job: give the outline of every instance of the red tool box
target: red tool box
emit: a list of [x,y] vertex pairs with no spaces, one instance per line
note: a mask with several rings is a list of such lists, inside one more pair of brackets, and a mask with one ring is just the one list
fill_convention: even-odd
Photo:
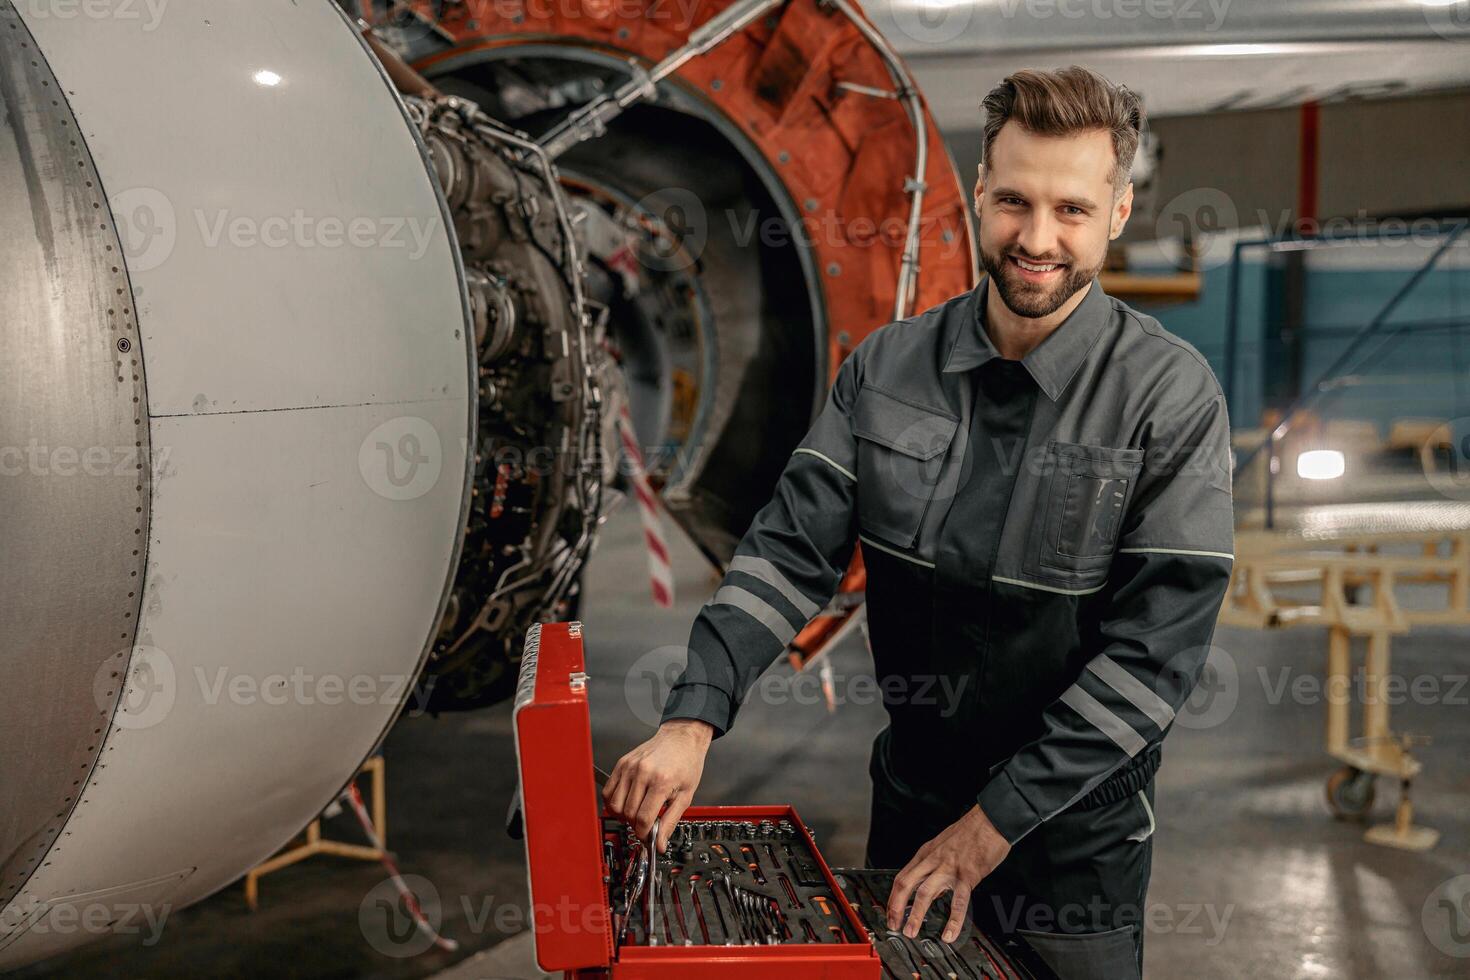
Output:
[[689,807],[677,828],[680,846],[653,860],[649,901],[627,902],[635,864],[647,847],[604,813],[594,763],[580,622],[537,625],[529,630],[513,708],[536,959],[544,971],[563,971],[568,980],[644,980],[648,978],[790,978],[794,980],[879,980],[896,976],[982,976],[1016,980],[1045,975],[977,931],[967,961],[991,968],[968,969],[965,957],[926,938],[923,954],[917,941],[886,938],[881,960],[873,939],[886,931],[871,910],[861,916],[848,899],[872,905],[885,902],[892,874],[858,871],[833,874],[795,811],[789,806]]

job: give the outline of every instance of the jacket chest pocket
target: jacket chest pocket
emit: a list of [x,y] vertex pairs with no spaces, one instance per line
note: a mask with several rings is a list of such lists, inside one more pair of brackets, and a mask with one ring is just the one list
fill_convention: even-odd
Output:
[[866,383],[860,390],[854,406],[853,433],[857,438],[858,487],[857,498],[860,527],[865,531],[903,548],[912,547],[934,494],[959,422],[947,413],[914,404]]
[[1040,535],[1037,559],[1043,571],[1065,573],[1069,581],[1081,588],[1103,583],[1115,550],[1126,509],[1143,465],[1144,450],[1055,442],[1049,443],[1050,474],[1037,516]]

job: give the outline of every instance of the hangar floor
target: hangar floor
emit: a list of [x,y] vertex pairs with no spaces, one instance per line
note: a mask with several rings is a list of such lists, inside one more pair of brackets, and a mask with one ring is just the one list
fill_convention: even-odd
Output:
[[[1470,870],[1470,742],[1467,631],[1424,629],[1394,641],[1396,675],[1438,678],[1438,698],[1412,698],[1394,708],[1395,728],[1433,735],[1416,790],[1418,820],[1445,835],[1434,851],[1415,855],[1365,844],[1360,826],[1331,820],[1322,801],[1323,780],[1336,767],[1321,751],[1321,699],[1293,698],[1292,685],[1317,675],[1325,655],[1321,631],[1256,632],[1219,628],[1215,639],[1237,665],[1237,704],[1212,728],[1174,730],[1158,783],[1156,847],[1148,913],[1147,974],[1151,977],[1465,977],[1470,971],[1470,942],[1455,933],[1435,889]],[[423,977],[446,971],[457,977],[530,977],[524,930],[527,900],[522,847],[501,831],[515,776],[508,705],[473,715],[406,717],[387,741],[389,836],[404,872],[433,882],[446,934],[461,942],[460,952],[393,957],[393,941],[358,915],[382,875],[378,866],[321,857],[262,879],[260,911],[247,912],[239,885],[170,916],[158,942],[145,945],[148,933],[114,936],[70,955],[20,971],[16,977]],[[792,802],[815,831],[826,856],[836,865],[861,863],[867,820],[866,753],[882,722],[882,707],[849,682],[850,700],[833,715],[781,665],[774,669],[769,698],[746,705],[738,726],[711,754],[700,796],[702,802]],[[690,620],[712,585],[707,567],[681,540],[673,542],[679,605],[667,612],[649,602],[637,514],[627,507],[610,521],[590,571],[585,607],[598,764],[606,768],[647,733],[652,695],[646,673],[664,662],[663,646],[684,644]],[[839,681],[862,672],[869,660],[855,638],[833,660]],[[355,827],[342,817],[328,823],[327,835],[356,841]],[[1376,818],[1389,819],[1395,788],[1381,783]]]

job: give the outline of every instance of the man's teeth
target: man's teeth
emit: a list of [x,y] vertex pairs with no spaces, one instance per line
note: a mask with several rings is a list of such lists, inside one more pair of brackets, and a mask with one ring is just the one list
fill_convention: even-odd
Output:
[[1038,272],[1048,272],[1060,267],[1056,264],[1039,264],[1027,262],[1018,258],[1014,258],[1017,264],[1027,271]]

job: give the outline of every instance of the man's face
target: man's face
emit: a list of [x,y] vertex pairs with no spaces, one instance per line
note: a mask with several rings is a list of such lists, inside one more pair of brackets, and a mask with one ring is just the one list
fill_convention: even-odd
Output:
[[1008,121],[997,135],[974,193],[982,264],[1007,307],[1022,318],[1047,317],[1089,284],[1103,266],[1109,241],[1120,234],[1131,210],[1132,183],[1115,199],[1112,177],[1114,154],[1110,135],[1103,129],[1065,137],[1039,136]]

